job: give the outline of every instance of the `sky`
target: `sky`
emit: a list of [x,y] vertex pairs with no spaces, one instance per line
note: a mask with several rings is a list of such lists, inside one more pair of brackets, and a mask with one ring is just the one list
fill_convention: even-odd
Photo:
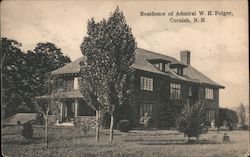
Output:
[[[180,50],[191,50],[191,65],[216,82],[226,87],[220,90],[220,106],[232,108],[242,103],[249,106],[249,95],[248,38],[248,28],[247,1],[154,1],[87,1],[54,0],[50,1],[44,0],[39,1],[25,0],[21,1],[3,0],[1,3],[1,36],[10,38],[22,43],[22,51],[33,50],[38,42],[52,42],[62,49],[62,52],[70,57],[72,61],[82,56],[80,46],[86,33],[87,23],[88,19],[93,17],[97,22],[104,18],[108,18],[117,6],[123,11],[127,22],[131,28],[136,40],[138,47],[180,59]],[[171,16],[140,16],[141,11],[146,12],[155,11],[155,12],[190,11],[223,11],[232,12],[232,16],[206,16],[206,23],[174,23],[170,22]],[[172,18],[183,18],[175,16]]]

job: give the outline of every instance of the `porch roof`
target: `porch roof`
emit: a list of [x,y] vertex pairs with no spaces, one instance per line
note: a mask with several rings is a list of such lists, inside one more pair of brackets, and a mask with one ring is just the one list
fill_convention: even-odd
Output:
[[80,91],[76,90],[72,91],[64,91],[58,92],[53,95],[45,95],[36,97],[36,99],[49,99],[53,98],[57,99],[72,98],[84,98]]

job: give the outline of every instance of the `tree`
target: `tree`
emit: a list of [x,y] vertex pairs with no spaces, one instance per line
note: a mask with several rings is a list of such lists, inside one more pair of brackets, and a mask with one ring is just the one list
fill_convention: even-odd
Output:
[[23,75],[25,72],[24,66],[25,66],[24,54],[21,50],[20,47],[21,49],[22,44],[14,40],[6,38],[1,38],[2,42],[1,57],[1,66],[2,78],[1,76],[2,82],[2,91],[1,89],[2,97],[2,103],[3,101],[2,107],[5,111],[5,116],[9,116],[14,114],[18,112],[20,109],[25,108],[23,93],[24,83],[23,85],[24,78],[23,80]]
[[26,70],[23,77],[25,85],[24,92],[25,96],[24,97],[26,105],[29,108],[33,111],[35,110],[34,107],[33,102],[32,102],[34,97],[47,94],[46,88],[46,81],[50,74],[49,73],[54,70],[59,68],[70,62],[70,60],[68,56],[64,56],[59,47],[58,49],[55,44],[48,42],[44,43],[38,43],[34,50],[35,51],[29,51],[25,54],[24,59],[26,63],[25,68]]
[[241,103],[240,104],[237,109],[238,121],[239,126],[245,126],[246,125],[245,122],[246,118],[244,117],[246,117],[245,110],[246,110],[244,105]]
[[110,143],[113,139],[114,112],[116,107],[122,105],[127,101],[131,100],[130,96],[133,90],[131,88],[131,81],[134,76],[134,71],[131,67],[135,60],[135,53],[136,45],[135,40],[132,34],[131,29],[126,23],[125,17],[118,7],[117,8],[114,13],[110,16],[108,20],[103,19],[103,20],[97,23],[92,18],[88,23],[88,28],[87,35],[84,40],[81,46],[81,50],[83,54],[86,58],[85,62],[81,64],[82,75],[83,79],[87,85],[88,94],[92,103],[99,107],[103,112],[109,113],[111,118],[110,127]]
[[42,115],[44,119],[44,135],[45,141],[44,145],[46,149],[48,146],[48,123],[49,113],[56,114],[60,113],[60,103],[57,102],[54,97],[53,92],[53,87],[55,83],[56,79],[55,77],[49,76],[48,77],[46,81],[46,92],[51,94],[50,96],[45,99],[36,99],[34,100],[35,108],[38,113],[42,114]]
[[198,139],[203,130],[203,126],[205,123],[207,119],[206,117],[205,104],[202,102],[200,101],[193,105],[186,104],[177,121],[177,127],[179,131],[184,133],[185,136],[188,136],[188,142],[190,142],[190,138],[192,137],[196,137],[196,139]]
[[12,115],[18,112],[34,112],[35,110],[32,100],[35,96],[46,94],[45,85],[46,78],[49,72],[54,70],[70,62],[69,57],[63,55],[60,49],[56,47],[56,45],[52,43],[38,43],[34,51],[28,51],[27,53],[23,53],[20,48],[22,44],[14,40],[6,38],[2,38],[2,56],[1,60],[2,68],[2,93],[3,105],[1,109],[4,109],[6,112],[6,116]]
[[237,112],[227,108],[219,108],[219,121],[218,121],[220,126],[222,126],[224,121],[226,121],[229,126],[231,127],[237,124],[238,121]]
[[29,88],[30,94],[32,94],[31,97],[47,94],[46,91],[46,83],[48,73],[61,67],[70,62],[71,62],[69,57],[68,56],[64,56],[59,47],[58,49],[55,44],[48,42],[44,43],[38,43],[34,50],[35,51],[28,51],[25,57],[27,73],[26,78],[28,80]]

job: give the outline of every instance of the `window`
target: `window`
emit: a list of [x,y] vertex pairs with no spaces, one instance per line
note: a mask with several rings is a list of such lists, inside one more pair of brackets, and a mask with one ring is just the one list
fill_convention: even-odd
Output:
[[211,109],[208,109],[207,112],[207,116],[208,120],[214,120],[215,118],[215,110]]
[[141,104],[140,105],[140,117],[144,116],[145,113],[148,113],[149,116],[152,116],[153,104],[143,103]]
[[172,69],[177,75],[177,68],[172,68]]
[[60,78],[57,82],[57,86],[56,84],[57,88],[56,86],[57,90],[58,91],[64,91],[65,89],[65,81],[61,79]]
[[183,75],[187,75],[187,68],[184,68],[183,71]]
[[213,89],[207,88],[205,88],[205,98],[208,99],[213,99]]
[[140,80],[140,84],[141,90],[153,91],[153,78],[141,77]]
[[183,74],[183,69],[181,68],[177,68],[177,74],[182,76]]
[[158,69],[160,69],[160,65],[161,64],[157,63],[153,65]]
[[74,77],[74,90],[78,90],[78,77]]
[[159,63],[160,65],[159,70],[162,71],[163,71],[163,63]]
[[182,85],[178,84],[171,83],[170,86],[170,99],[180,99],[181,95],[181,86]]
[[165,65],[165,71],[169,70],[169,64],[167,62]]
[[163,68],[164,64],[162,63],[155,63],[154,65],[158,70],[163,71],[163,70],[164,66]]

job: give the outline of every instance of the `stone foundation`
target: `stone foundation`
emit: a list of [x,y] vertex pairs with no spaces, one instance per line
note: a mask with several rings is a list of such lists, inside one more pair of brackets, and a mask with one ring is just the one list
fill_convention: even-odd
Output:
[[96,125],[96,117],[94,116],[78,116],[76,117],[75,118],[75,122],[85,122],[89,124],[91,128],[92,127],[95,127]]

